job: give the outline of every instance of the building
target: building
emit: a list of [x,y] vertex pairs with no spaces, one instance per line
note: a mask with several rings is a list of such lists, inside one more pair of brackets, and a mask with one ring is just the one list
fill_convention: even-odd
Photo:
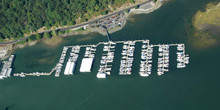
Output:
[[64,75],[73,75],[73,72],[75,68],[75,62],[72,62],[68,61],[64,72]]
[[93,62],[93,58],[83,58],[82,61],[80,69],[80,72],[91,72],[91,70]]

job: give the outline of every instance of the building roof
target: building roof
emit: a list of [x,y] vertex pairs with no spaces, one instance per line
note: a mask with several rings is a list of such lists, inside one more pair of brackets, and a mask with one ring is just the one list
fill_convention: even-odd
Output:
[[64,70],[64,75],[68,75],[69,73],[69,71],[71,67],[71,62],[69,60],[66,65],[65,72]]
[[91,72],[92,65],[93,61],[93,58],[84,58],[83,57],[82,62],[80,69],[80,72]]

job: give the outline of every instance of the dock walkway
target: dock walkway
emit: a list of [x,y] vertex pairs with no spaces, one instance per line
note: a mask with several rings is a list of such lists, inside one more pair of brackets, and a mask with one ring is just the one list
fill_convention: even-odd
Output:
[[178,49],[177,55],[177,59],[178,65],[177,63],[177,68],[184,68],[189,62],[189,55],[185,55],[185,45],[181,43],[179,44],[151,44],[150,45],[149,40],[143,39],[145,40],[115,41],[114,42],[109,39],[109,41],[107,42],[100,42],[97,44],[85,45],[65,46],[64,47],[62,52],[60,58],[59,62],[56,65],[49,73],[45,72],[39,72],[25,73],[23,72],[19,73],[15,73],[14,76],[18,76],[22,77],[29,76],[48,76],[52,74],[55,70],[55,76],[59,78],[60,74],[66,55],[68,49],[78,47],[79,49],[85,46],[86,50],[84,57],[93,58],[95,57],[96,47],[100,45],[104,45],[103,49],[104,53],[102,56],[100,68],[99,72],[97,74],[97,78],[99,73],[100,76],[101,74],[100,78],[105,78],[106,76],[111,74],[111,70],[112,64],[114,57],[114,52],[116,44],[120,43],[124,44],[123,46],[121,62],[119,75],[130,75],[131,73],[131,69],[134,58],[133,57],[136,42],[140,42],[144,44],[145,46],[142,45],[141,62],[139,75],[144,77],[149,75],[151,74],[152,62],[152,58],[153,48],[155,47],[159,47],[158,70],[158,75],[163,75],[164,71],[168,71],[169,63],[169,47],[173,46],[177,46],[177,51]]

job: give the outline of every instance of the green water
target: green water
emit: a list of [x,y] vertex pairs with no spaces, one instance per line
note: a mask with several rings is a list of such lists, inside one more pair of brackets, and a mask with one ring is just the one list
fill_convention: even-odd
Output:
[[[37,77],[27,77],[25,78],[13,77],[0,81],[0,110],[125,110],[210,110],[219,110],[220,86],[219,87],[220,79],[220,58],[220,46],[218,45],[209,49],[204,50],[192,48],[189,42],[186,30],[192,29],[191,25],[191,19],[195,12],[200,9],[203,10],[205,5],[212,0],[174,0],[167,3],[158,10],[146,15],[135,15],[133,20],[128,22],[124,28],[121,31],[111,34],[112,41],[121,40],[149,39],[151,44],[166,43],[186,43],[186,53],[190,53],[190,63],[185,69],[176,69],[176,56],[175,54],[176,50],[175,46],[171,48],[170,65],[170,71],[159,77],[156,74],[157,48],[154,48],[153,65],[153,69],[154,71],[151,76],[145,78],[138,76],[140,55],[140,43],[136,45],[134,66],[133,67],[133,72],[131,76],[119,76],[118,73],[121,45],[117,45],[113,69],[113,74],[106,79],[97,79],[96,74],[100,60],[102,46],[98,46],[94,67],[91,73],[83,74],[79,72],[80,62],[77,64],[75,74],[74,76],[62,76],[57,78],[53,76]],[[14,65],[15,69],[15,72],[50,71],[59,59],[60,54],[64,45],[89,44],[95,44],[101,41],[106,41],[106,37],[93,33],[93,34],[70,37],[65,38],[62,44],[55,47],[50,47],[42,43],[27,48],[15,50],[16,57]],[[81,54],[83,53],[84,49],[82,49]],[[79,62],[82,58],[82,57],[79,58]]]

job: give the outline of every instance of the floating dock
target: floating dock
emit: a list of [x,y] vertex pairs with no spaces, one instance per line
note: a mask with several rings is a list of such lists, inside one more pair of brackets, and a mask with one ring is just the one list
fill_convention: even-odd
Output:
[[149,76],[151,74],[152,70],[152,62],[153,46],[151,45],[149,45],[149,40],[146,40],[142,42],[141,55],[141,60],[140,69],[140,73],[139,71],[140,76],[145,77]]
[[116,43],[112,42],[108,42],[104,43],[102,58],[100,62],[100,69],[99,69],[97,74],[97,78],[106,78],[106,75],[111,75],[111,69],[114,57],[114,54]]
[[61,70],[65,59],[66,53],[68,49],[68,47],[64,47],[62,53],[58,64],[56,65],[55,70],[56,70],[55,77],[59,77],[60,75]]
[[132,65],[134,58],[133,58],[135,46],[136,41],[127,41],[123,43],[124,45],[123,44],[123,49],[121,54],[122,56],[120,66],[119,75],[131,75],[132,67]]
[[65,72],[64,70],[64,75],[73,75],[73,74],[76,64],[79,54],[80,48],[80,46],[76,46],[72,47],[70,54],[70,56],[66,65]]
[[4,63],[3,67],[0,73],[0,79],[2,79],[7,78],[11,76],[12,69],[11,65],[12,66],[14,59],[14,55],[12,55],[10,56],[8,61],[4,61],[3,63]]
[[[164,74],[164,72],[168,72],[169,70],[169,48],[172,46],[177,46],[177,68],[184,68],[189,62],[189,55],[185,53],[185,45],[183,44],[161,44],[153,45],[155,44],[150,44],[149,40],[134,40],[132,41],[119,41],[99,42],[98,44],[94,45],[85,45],[69,46],[65,46],[61,54],[59,62],[56,65],[49,73],[45,72],[39,72],[25,73],[23,72],[19,73],[15,73],[14,76],[18,76],[23,77],[30,75],[28,76],[46,76],[51,75],[55,70],[55,76],[59,78],[61,71],[66,55],[68,49],[72,48],[65,68],[64,75],[73,75],[73,74],[79,54],[80,48],[85,47],[85,52],[83,60],[82,58],[82,63],[80,68],[80,72],[91,72],[92,66],[95,59],[95,57],[96,47],[100,45],[104,45],[103,50],[103,52],[100,63],[100,67],[97,73],[96,77],[99,78],[106,78],[107,75],[111,75],[111,71],[113,63],[114,57],[114,53],[116,44],[121,43],[123,44],[123,48],[121,54],[122,56],[120,62],[119,75],[131,75],[132,71],[133,59],[134,61],[133,55],[134,57],[135,44],[138,42],[142,43],[141,51],[141,55],[140,68],[139,75],[143,77],[146,77],[152,74],[152,64],[153,60],[152,58],[153,54],[153,50],[154,46],[159,48],[158,54],[159,58],[158,59],[157,74],[160,75]],[[5,74],[10,74],[12,70],[9,66],[4,66],[1,73],[0,78],[4,78],[8,76]],[[5,63],[5,65],[11,65],[11,64],[13,57],[12,55],[12,58],[8,60],[10,61]]]
[[183,68],[187,66],[185,65],[189,63],[189,55],[185,55],[185,45],[183,44],[178,44],[177,49],[177,68]]
[[160,75],[164,74],[165,70],[166,72],[170,71],[168,70],[169,66],[169,45],[160,45],[159,48],[158,57],[159,55],[158,61],[158,65],[157,74]]

